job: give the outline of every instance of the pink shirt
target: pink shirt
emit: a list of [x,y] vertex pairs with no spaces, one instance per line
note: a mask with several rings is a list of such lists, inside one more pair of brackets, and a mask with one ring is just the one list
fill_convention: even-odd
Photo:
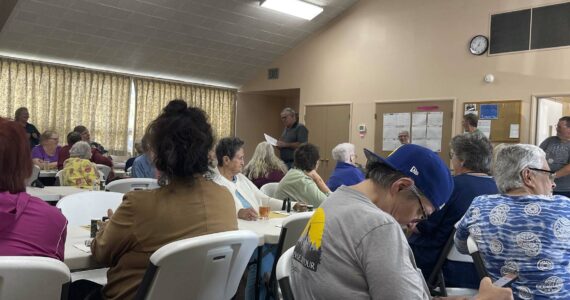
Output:
[[41,256],[54,258],[63,261],[66,236],[67,220],[59,210],[38,198],[31,196],[24,192],[16,194],[11,194],[8,192],[0,192],[0,256]]

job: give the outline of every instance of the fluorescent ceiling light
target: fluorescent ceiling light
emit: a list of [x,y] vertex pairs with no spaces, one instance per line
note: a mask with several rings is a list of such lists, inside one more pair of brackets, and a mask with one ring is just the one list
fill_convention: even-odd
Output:
[[261,0],[261,6],[267,8],[275,10],[284,13],[302,18],[307,20],[311,20],[322,12],[323,8],[303,1],[295,0]]

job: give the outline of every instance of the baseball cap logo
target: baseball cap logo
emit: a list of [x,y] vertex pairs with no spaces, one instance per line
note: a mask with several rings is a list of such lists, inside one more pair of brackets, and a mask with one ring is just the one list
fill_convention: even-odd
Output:
[[410,172],[417,176],[419,176],[419,172],[415,166],[411,166],[413,167],[410,169]]

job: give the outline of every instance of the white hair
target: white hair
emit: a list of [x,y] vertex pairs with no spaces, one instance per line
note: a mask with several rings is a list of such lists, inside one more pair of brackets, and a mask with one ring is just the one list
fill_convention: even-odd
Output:
[[70,157],[77,157],[90,160],[92,154],[91,149],[91,145],[90,147],[89,143],[82,141],[81,141],[74,143],[69,152],[70,153]]
[[496,154],[495,157],[493,172],[498,189],[502,193],[506,193],[514,189],[525,186],[521,174],[522,170],[529,167],[536,168],[542,168],[545,158],[545,152],[537,146],[528,144],[516,144],[512,145],[504,144],[500,144],[494,150]]
[[355,147],[353,144],[349,143],[341,143],[333,148],[332,151],[332,158],[337,161],[344,162],[349,162],[350,160],[350,156],[354,154],[355,154]]

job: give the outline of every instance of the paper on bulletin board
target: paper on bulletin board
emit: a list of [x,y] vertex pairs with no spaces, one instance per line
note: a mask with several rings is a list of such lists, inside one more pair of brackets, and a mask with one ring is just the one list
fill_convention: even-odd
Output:
[[520,125],[518,124],[510,124],[509,138],[519,138],[519,129]]
[[496,104],[481,104],[480,107],[480,114],[479,118],[482,119],[498,119],[498,105]]
[[407,113],[383,113],[383,136],[382,151],[392,151],[399,147],[400,143],[398,139],[398,133],[405,130],[408,131],[410,130],[410,121],[411,117],[409,112]]
[[424,128],[427,124],[427,113],[425,112],[414,112],[412,115],[412,127],[424,126]]
[[384,138],[383,141],[382,147],[382,151],[392,151],[399,147],[401,144],[398,139],[388,139]]
[[443,124],[443,112],[428,112],[427,115],[427,125],[430,126],[442,126]]
[[485,120],[479,119],[477,129],[483,133],[487,138],[490,138],[491,126],[491,120]]

